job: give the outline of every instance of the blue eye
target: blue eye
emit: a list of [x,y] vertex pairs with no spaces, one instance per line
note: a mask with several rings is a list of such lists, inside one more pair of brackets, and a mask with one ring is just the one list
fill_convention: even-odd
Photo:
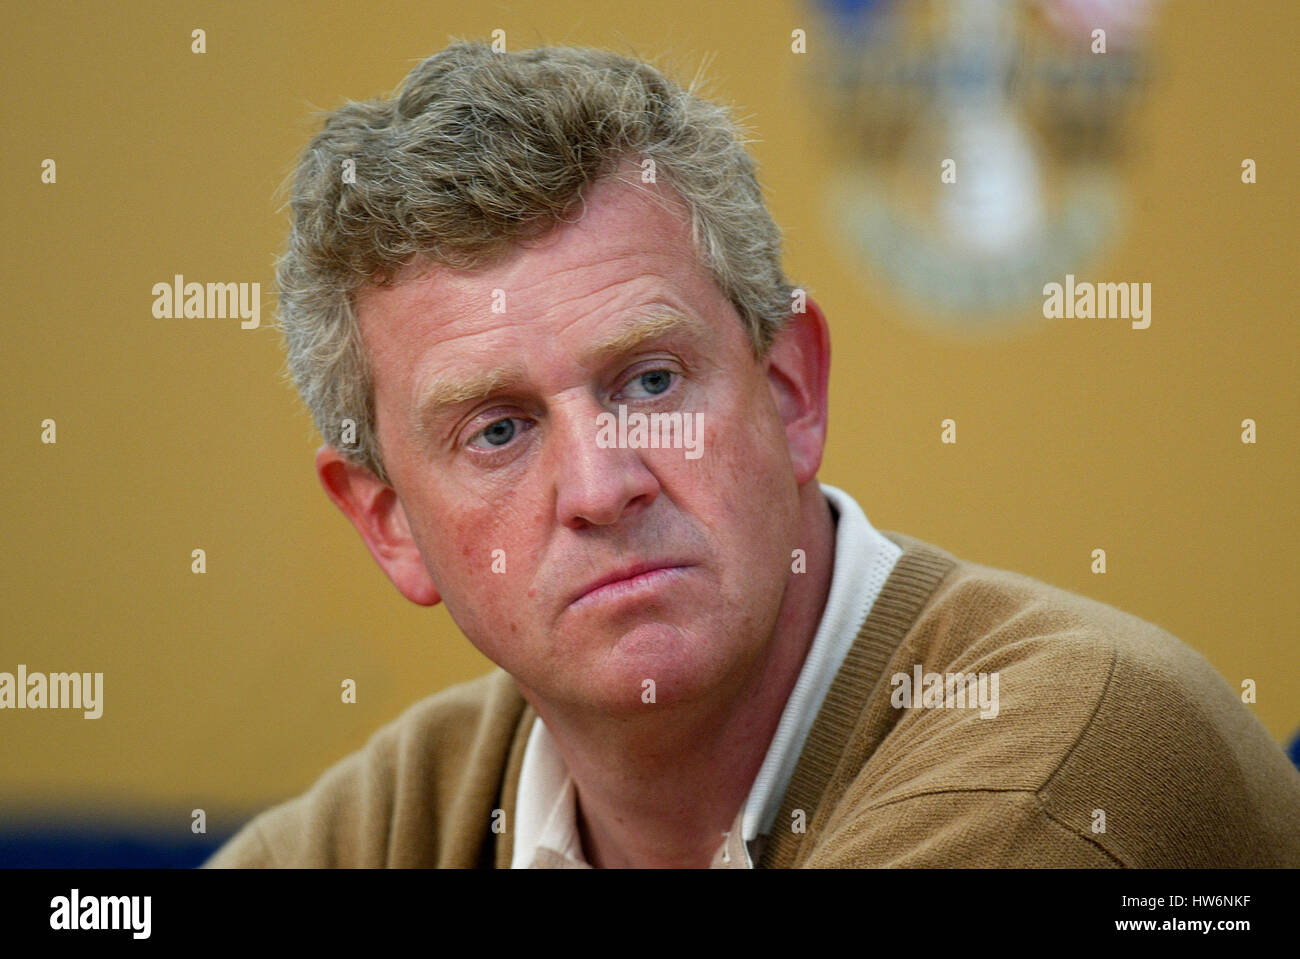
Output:
[[674,373],[665,369],[649,370],[637,376],[630,382],[635,383],[639,382],[652,396],[662,394],[670,387]]
[[[490,447],[499,448],[509,443],[517,432],[514,418],[506,418],[494,422],[470,439],[470,446],[476,446],[476,440],[481,438],[487,441]],[[477,446],[477,448],[483,449],[485,447]]]

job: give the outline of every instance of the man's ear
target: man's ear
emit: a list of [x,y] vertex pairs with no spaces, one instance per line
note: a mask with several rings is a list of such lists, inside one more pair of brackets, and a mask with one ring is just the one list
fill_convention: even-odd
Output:
[[367,469],[350,462],[328,444],[320,447],[315,456],[316,472],[328,496],[350,521],[360,534],[372,556],[401,593],[412,602],[424,606],[436,605],[441,598],[424,564],[423,558],[411,534],[407,517],[395,491]]
[[814,478],[821,463],[827,432],[830,343],[828,327],[823,312],[813,298],[807,297],[804,313],[791,313],[774,341],[766,359],[766,370],[776,407],[784,424],[796,482],[801,486]]

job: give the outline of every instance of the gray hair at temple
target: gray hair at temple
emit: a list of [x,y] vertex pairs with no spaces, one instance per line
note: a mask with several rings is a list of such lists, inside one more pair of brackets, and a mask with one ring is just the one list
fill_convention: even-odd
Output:
[[[694,249],[740,317],[757,358],[764,356],[790,312],[792,288],[781,269],[781,235],[764,204],[753,161],[728,109],[684,89],[647,63],[592,48],[542,47],[515,53],[495,52],[488,44],[459,41],[417,65],[391,97],[346,104],[328,113],[293,174],[290,235],[277,265],[278,325],[285,339],[288,372],[326,442],[391,486],[377,442],[371,375],[355,311],[355,294],[365,286],[389,286],[406,265],[419,261],[461,270],[480,266],[564,222],[587,185],[613,172],[625,158],[653,159],[655,179],[673,188],[689,209]],[[343,443],[345,419],[355,423],[355,443]]]

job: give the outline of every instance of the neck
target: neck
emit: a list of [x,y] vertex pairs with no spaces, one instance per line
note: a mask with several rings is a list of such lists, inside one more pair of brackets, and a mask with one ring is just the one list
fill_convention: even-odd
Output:
[[807,543],[808,573],[789,576],[774,632],[755,668],[740,687],[728,691],[726,698],[684,707],[670,717],[658,716],[654,724],[573,722],[537,702],[532,703],[550,731],[576,782],[578,798],[578,826],[587,860],[596,867],[654,867],[699,868],[708,866],[747,798],[816,633],[829,593],[835,546],[835,528],[829,505],[815,480],[801,489],[802,543]]

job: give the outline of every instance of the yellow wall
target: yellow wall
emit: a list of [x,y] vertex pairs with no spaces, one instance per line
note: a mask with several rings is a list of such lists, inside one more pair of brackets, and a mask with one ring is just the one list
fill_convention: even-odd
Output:
[[[1140,336],[1111,321],[1037,321],[996,337],[941,335],[841,245],[826,218],[821,190],[834,143],[807,101],[806,64],[789,53],[790,29],[805,26],[816,57],[818,20],[802,7],[774,2],[734,5],[667,0],[653,4],[311,3],[295,14],[256,3],[48,3],[9,10],[0,50],[6,69],[3,408],[10,450],[3,476],[3,630],[0,669],[104,671],[104,717],[49,711],[0,712],[0,800],[4,809],[145,810],[188,831],[188,809],[207,808],[210,830],[230,826],[250,810],[295,793],[417,697],[490,669],[440,607],[427,611],[401,599],[315,481],[311,421],[277,377],[283,362],[272,320],[272,264],[286,225],[273,194],[314,128],[310,111],[391,90],[414,63],[456,37],[504,29],[513,48],[558,41],[668,57],[688,74],[709,53],[713,89],[736,104],[763,138],[754,148],[775,217],[786,231],[788,272],[824,305],[834,333],[831,432],[822,478],[854,493],[877,528],[903,530],[978,562],[1015,569],[1158,622],[1205,655],[1234,687],[1247,676],[1259,682],[1255,713],[1280,742],[1300,727],[1300,542],[1296,541],[1297,389],[1297,6],[1289,0],[1239,4],[1169,3],[1153,33],[1153,82],[1132,126],[1136,147],[1125,167],[1128,229],[1091,268],[1092,277],[1153,283],[1153,326]],[[150,287],[179,273],[200,281],[262,282],[263,327],[244,332],[234,320],[156,320]],[[1259,183],[1246,187],[1237,174],[1242,156],[1258,160]],[[1259,444],[1245,447],[1237,438],[1243,417],[1259,422]],[[937,442],[943,417],[959,421],[956,447]],[[1089,552],[1106,547],[1110,572],[1090,574]],[[340,704],[341,678],[358,681],[358,704]],[[58,445],[41,445],[38,425],[56,418]],[[57,184],[39,182],[43,158],[57,159]],[[189,572],[193,548],[207,550],[207,574]],[[189,52],[194,27],[207,30],[207,54]]]

